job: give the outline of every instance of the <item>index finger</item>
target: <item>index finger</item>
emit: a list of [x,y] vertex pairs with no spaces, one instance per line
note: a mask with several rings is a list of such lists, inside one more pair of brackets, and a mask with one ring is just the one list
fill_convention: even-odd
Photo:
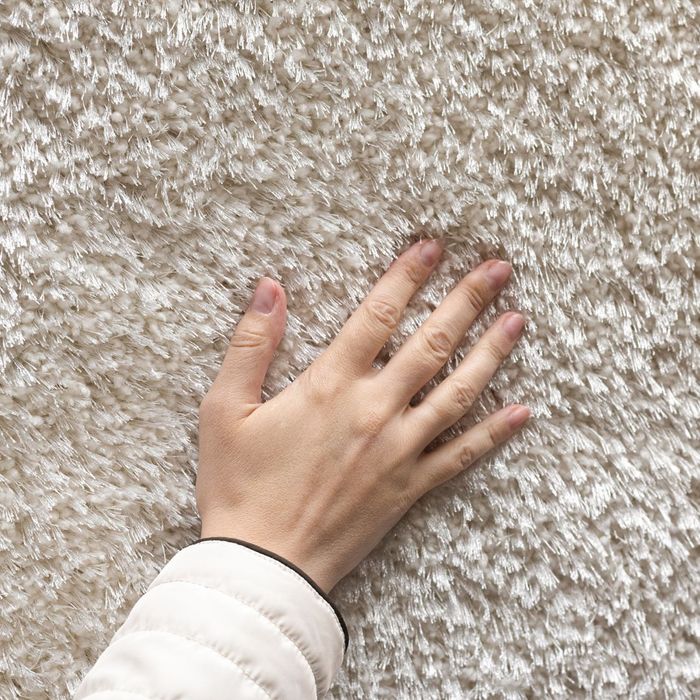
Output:
[[413,295],[426,280],[437,264],[443,249],[442,241],[435,240],[424,240],[413,245],[395,260],[348,320],[324,353],[327,357],[353,374],[364,373],[370,368],[378,353],[394,332],[407,305]]

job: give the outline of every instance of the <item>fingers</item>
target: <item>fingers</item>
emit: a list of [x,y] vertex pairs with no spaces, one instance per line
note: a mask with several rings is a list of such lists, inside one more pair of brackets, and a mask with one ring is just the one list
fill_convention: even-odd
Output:
[[469,430],[433,451],[423,454],[413,467],[412,476],[414,483],[413,487],[420,496],[458,474],[495,447],[507,441],[524,425],[531,415],[530,410],[525,406],[514,404],[492,414]]
[[416,406],[407,408],[405,414],[406,430],[417,438],[419,444],[427,445],[438,435],[462,417],[473,404],[515,345],[524,327],[525,319],[523,315],[515,312],[506,312],[496,321],[479,340],[455,371],[435,388]]
[[261,388],[270,363],[283,334],[286,320],[286,297],[283,289],[278,283],[267,277],[263,277],[258,283],[249,307],[239,322],[232,336],[220,370],[214,382],[217,391],[222,390],[230,398],[241,404],[259,404],[261,400]]
[[442,243],[435,240],[426,240],[412,246],[396,259],[345,324],[323,355],[337,367],[343,367],[352,374],[359,374],[368,370],[379,352],[395,330],[408,302],[434,269],[442,251]]
[[495,296],[511,274],[511,266],[505,261],[489,260],[478,267],[460,281],[420,328],[400,349],[391,359],[376,378],[386,386],[386,393],[397,407],[408,404],[417,391],[435,375],[449,358],[477,316]]

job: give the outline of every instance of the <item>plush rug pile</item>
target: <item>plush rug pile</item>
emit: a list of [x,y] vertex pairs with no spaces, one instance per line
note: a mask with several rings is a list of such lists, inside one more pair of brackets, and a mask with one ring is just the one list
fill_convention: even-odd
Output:
[[437,381],[451,371],[498,313],[518,307],[530,318],[524,336],[469,415],[445,439],[506,403],[525,402],[536,415],[517,437],[420,501],[362,564],[331,593],[350,626],[350,647],[331,694],[332,698],[687,698],[700,696],[700,521],[698,357],[700,185],[700,8],[695,0],[645,1],[578,0],[469,2],[252,2],[79,0],[63,3],[11,0],[0,4],[0,380],[0,698],[67,698],[167,559],[199,535],[194,499],[198,403],[217,372],[230,334],[262,274],[281,280],[289,300],[288,331],[267,379],[266,398],[278,392],[312,361],[398,253],[421,236],[443,236],[448,243],[441,266],[410,306],[405,321],[382,357],[389,357],[458,279],[486,257],[503,257],[515,267],[509,286],[472,329]]

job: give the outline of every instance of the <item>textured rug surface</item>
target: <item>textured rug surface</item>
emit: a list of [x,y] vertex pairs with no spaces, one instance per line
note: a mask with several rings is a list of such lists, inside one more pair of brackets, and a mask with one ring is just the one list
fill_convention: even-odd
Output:
[[269,374],[264,396],[276,394],[316,357],[396,255],[421,236],[444,235],[448,246],[438,271],[412,303],[384,361],[461,277],[485,257],[500,256],[514,264],[513,279],[435,381],[445,377],[499,312],[518,307],[530,318],[524,336],[483,395],[448,438],[506,403],[525,402],[536,415],[518,437],[420,501],[361,565],[332,591],[351,631],[350,649],[330,695],[334,698],[687,698],[700,696],[699,294],[700,8],[694,0],[615,2],[607,0],[434,2],[127,2],[10,0],[0,4],[0,326],[0,698],[66,698],[168,558],[199,535],[194,499],[197,405],[218,370],[230,334],[261,274],[281,280],[289,300],[288,330]]

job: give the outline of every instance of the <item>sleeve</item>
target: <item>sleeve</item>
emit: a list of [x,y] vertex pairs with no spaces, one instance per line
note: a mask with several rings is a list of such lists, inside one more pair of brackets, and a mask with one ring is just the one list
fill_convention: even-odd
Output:
[[77,689],[73,700],[165,700],[184,697],[190,700],[304,700],[324,697],[341,663],[348,644],[348,631],[340,612],[316,583],[291,562],[254,544],[231,538],[203,538],[181,550],[171,558],[138,601]]

